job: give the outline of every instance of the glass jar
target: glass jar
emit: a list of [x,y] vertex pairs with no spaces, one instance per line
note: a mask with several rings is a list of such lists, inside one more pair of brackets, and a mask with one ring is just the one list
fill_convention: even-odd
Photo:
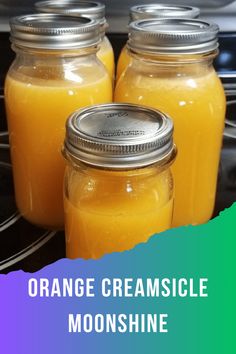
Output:
[[105,16],[105,5],[99,2],[93,1],[69,0],[64,0],[60,1],[56,0],[50,0],[46,1],[40,1],[35,4],[37,10],[41,12],[45,12],[76,16],[86,17],[92,19],[94,19],[100,22],[101,37],[102,39],[97,55],[108,71],[113,82],[114,76],[115,65],[114,60],[114,54],[112,46],[109,40],[105,34],[107,27],[107,22]]
[[[144,5],[137,5],[130,8],[130,22],[144,19],[167,18],[197,18],[201,12],[198,8],[189,6],[182,5],[160,4],[146,4]],[[119,57],[117,65],[117,69],[116,78],[118,80],[129,64],[131,62],[132,56],[129,55],[129,51],[126,45],[125,45],[122,50]]]
[[115,104],[96,106],[75,112],[68,120],[64,151],[64,155],[67,160],[64,189],[65,227],[66,235],[66,253],[68,258],[98,258],[108,253],[130,249],[141,242],[146,242],[150,236],[170,228],[172,219],[173,199],[173,184],[170,166],[176,154],[176,150],[172,140],[173,125],[171,120],[158,111],[135,105]]
[[175,201],[173,221],[173,226],[178,226],[190,224],[198,224],[206,222],[211,218],[214,206],[217,179],[225,114],[225,97],[222,85],[212,65],[213,60],[217,54],[217,40],[218,26],[197,20],[162,19],[164,20],[145,20],[134,22],[130,25],[129,51],[132,56],[132,62],[118,83],[115,92],[115,101],[142,104],[159,109],[172,117],[175,127],[174,140],[178,148],[178,157],[173,169],[175,185]]
[[65,164],[60,152],[65,132],[65,123],[69,114],[81,107],[98,103],[112,102],[112,89],[109,76],[105,69],[96,56],[97,48],[100,38],[99,23],[88,19],[67,17],[60,15],[38,14],[19,17],[11,19],[11,38],[16,57],[7,75],[5,85],[5,99],[9,132],[16,200],[17,205],[22,215],[29,221],[37,225],[51,229],[60,229],[64,227],[63,197],[62,189]]

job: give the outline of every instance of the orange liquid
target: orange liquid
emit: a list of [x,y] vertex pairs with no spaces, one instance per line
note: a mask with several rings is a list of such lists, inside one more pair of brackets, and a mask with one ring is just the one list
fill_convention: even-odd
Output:
[[22,75],[16,79],[9,75],[6,80],[5,95],[10,141],[16,199],[17,205],[22,215],[32,223],[45,227],[53,229],[63,228],[64,220],[62,189],[65,164],[61,152],[65,131],[65,123],[68,116],[78,108],[93,104],[110,102],[112,98],[111,85],[108,75],[96,78],[93,74],[93,80],[88,75],[88,80],[80,84],[65,83],[59,80],[46,80],[36,79],[30,80]]
[[141,104],[156,108],[170,115],[174,122],[174,139],[178,149],[178,155],[172,169],[175,183],[175,200],[173,222],[173,226],[204,223],[211,218],[214,206],[218,169],[224,124],[225,110],[225,98],[222,86],[215,72],[211,70],[204,74],[199,67],[199,76],[195,67],[195,77],[184,75],[177,77],[175,73],[171,78],[170,68],[165,72],[157,74],[152,70],[139,75],[129,67],[125,74],[118,82],[115,93],[115,101]]
[[130,63],[132,58],[129,54],[126,46],[124,46],[121,52],[118,60],[117,67],[116,80],[118,81],[123,72],[124,72]]
[[99,51],[97,52],[97,56],[102,63],[103,63],[107,70],[113,82],[114,76],[115,67],[114,58],[114,54],[113,49],[106,35],[101,43]]
[[64,197],[65,217],[66,239],[66,253],[68,258],[98,258],[108,253],[129,250],[139,243],[147,241],[150,236],[170,228],[172,220],[173,199],[170,185],[167,181],[171,181],[169,171],[166,171],[156,176],[148,177],[142,175],[142,171],[139,176],[135,171],[136,176],[128,175],[123,171],[123,178],[121,173],[104,172],[100,175],[95,174],[90,176],[84,177],[79,176],[76,172],[72,173],[68,180],[68,196]]

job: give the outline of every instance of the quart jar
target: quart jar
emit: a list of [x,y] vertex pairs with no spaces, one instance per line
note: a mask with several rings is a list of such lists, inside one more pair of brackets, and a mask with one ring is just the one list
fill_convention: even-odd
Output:
[[225,97],[222,85],[212,65],[212,61],[218,53],[217,49],[218,45],[217,40],[218,26],[200,20],[170,19],[158,19],[153,20],[141,20],[130,24],[130,35],[128,46],[132,58],[132,62],[117,84],[115,95],[115,101],[141,104],[156,108],[171,116],[174,122],[175,129],[174,134],[174,140],[178,148],[178,157],[173,167],[173,172],[175,184],[175,200],[173,222],[173,226],[192,224],[198,224],[206,222],[211,218],[214,206],[219,162],[224,124],[225,112]]
[[9,132],[16,201],[18,208],[24,218],[37,225],[51,229],[60,229],[64,227],[63,197],[62,191],[65,162],[61,155],[61,147],[63,143],[65,131],[65,123],[69,114],[81,107],[98,103],[112,102],[112,90],[110,78],[107,72],[96,56],[97,46],[100,40],[99,22],[83,18],[66,17],[61,15],[35,14],[13,18],[10,23],[11,29],[11,38],[16,57],[7,75],[5,83],[5,99]]
[[140,242],[146,242],[150,236],[170,228],[172,219],[173,197],[173,183],[170,168],[176,153],[172,138],[173,125],[171,120],[166,116],[158,111],[135,105],[117,104],[96,106],[78,111],[71,115],[67,123],[67,130],[64,149],[64,155],[68,161],[65,175],[64,196],[66,243],[66,253],[68,258],[98,258],[110,252],[121,251],[130,249]]
[[[198,8],[185,5],[163,4],[145,4],[143,5],[138,5],[130,7],[130,22],[144,19],[167,18],[197,18],[201,12]],[[117,70],[116,79],[118,80],[129,64],[132,58],[129,54],[127,47],[128,46],[124,46],[120,54],[117,65]]]
[[114,54],[112,46],[109,40],[105,34],[106,30],[108,26],[105,16],[105,5],[99,2],[94,1],[68,0],[64,0],[60,1],[56,0],[50,0],[46,1],[41,1],[36,3],[35,5],[38,11],[68,15],[85,17],[99,21],[100,23],[101,36],[102,40],[97,55],[100,60],[104,64],[108,71],[113,82],[114,76],[115,67],[114,58]]

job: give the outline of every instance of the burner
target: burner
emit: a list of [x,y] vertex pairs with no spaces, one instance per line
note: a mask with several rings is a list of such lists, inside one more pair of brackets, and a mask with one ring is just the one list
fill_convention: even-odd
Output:
[[7,133],[0,133],[0,220],[0,272],[6,273],[12,270],[22,269],[31,272],[40,269],[44,266],[65,256],[64,245],[64,237],[63,233],[53,231],[49,231],[41,229],[32,225],[22,218],[17,210],[15,203],[13,183],[12,176],[12,172],[9,155],[9,146],[7,142]]
[[235,89],[229,96],[227,93],[227,101],[226,124],[224,134],[223,149],[222,149],[220,169],[220,175],[216,199],[216,208],[215,215],[218,215],[219,212],[224,209],[231,206],[236,200],[236,94]]
[[229,175],[229,180],[232,187],[234,190],[236,187],[236,166],[230,170]]
[[0,132],[3,132],[7,130],[7,125],[5,117],[6,116],[5,114],[5,110],[4,99],[3,90],[0,90]]
[[234,96],[231,96],[231,95],[227,97],[227,108],[225,126],[224,137],[227,138],[235,140],[236,143],[236,94],[234,91]]
[[[0,208],[0,232],[2,232],[9,227],[15,223],[20,217],[17,211],[15,204],[14,195],[14,191],[12,181],[12,176],[11,165],[8,163],[4,162],[0,162],[0,167],[1,171],[0,178],[0,188],[1,202],[1,206],[5,206]],[[2,144],[1,143],[0,148]]]
[[229,149],[232,150],[231,162],[236,166],[236,93],[235,91],[234,96],[227,96],[227,104],[226,119],[225,123],[224,140],[223,148]]

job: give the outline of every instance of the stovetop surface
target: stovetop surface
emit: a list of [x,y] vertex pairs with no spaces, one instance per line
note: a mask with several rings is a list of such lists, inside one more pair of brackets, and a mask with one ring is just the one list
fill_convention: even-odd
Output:
[[[8,35],[0,33],[0,49],[5,52],[3,63],[1,63],[0,76],[0,272],[7,273],[10,271],[22,269],[28,272],[34,272],[51,263],[66,256],[65,251],[64,233],[45,230],[41,229],[30,224],[21,217],[18,212],[15,203],[8,141],[7,128],[3,100],[3,92],[1,89],[7,69],[14,56],[10,49],[8,39]],[[219,173],[218,186],[214,216],[218,216],[219,212],[232,205],[236,198],[236,142],[235,138],[236,132],[236,57],[235,59],[236,38],[236,34],[223,34],[221,40],[221,55],[216,62],[216,66],[226,89],[228,104],[227,114],[228,122],[226,129],[221,158]],[[126,35],[110,35],[111,42],[114,46],[116,57],[125,43]]]

